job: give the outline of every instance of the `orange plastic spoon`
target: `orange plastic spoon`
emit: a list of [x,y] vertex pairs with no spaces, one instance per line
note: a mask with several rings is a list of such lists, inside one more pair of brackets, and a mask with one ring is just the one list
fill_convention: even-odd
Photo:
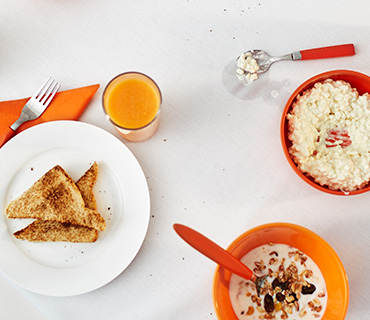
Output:
[[181,238],[191,246],[207,257],[233,273],[247,280],[255,282],[258,294],[259,295],[260,288],[267,276],[258,277],[245,265],[239,260],[230,253],[218,245],[214,242],[198,232],[186,226],[179,224],[174,224],[173,227],[174,229]]

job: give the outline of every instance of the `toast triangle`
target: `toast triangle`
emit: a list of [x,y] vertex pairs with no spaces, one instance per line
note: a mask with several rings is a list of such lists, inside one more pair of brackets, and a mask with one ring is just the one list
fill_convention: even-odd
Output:
[[30,218],[61,222],[93,228],[97,230],[105,230],[105,222],[102,216],[96,211],[86,207],[80,192],[76,185],[70,177],[61,166],[57,165],[46,173],[18,198],[10,202],[5,211],[8,218]]
[[98,172],[98,166],[96,162],[94,162],[92,166],[86,171],[76,183],[76,185],[80,192],[84,201],[86,207],[93,210],[97,210],[96,202],[95,197],[93,192],[93,188],[97,180]]
[[[56,221],[51,221],[38,219],[26,227],[14,233],[14,235],[17,239],[26,240],[33,242],[59,241],[78,242],[95,242],[98,237],[98,230],[91,228],[77,225],[73,225]],[[83,175],[77,182],[76,185],[80,191],[86,207],[93,210],[96,210],[96,202],[93,191],[93,188],[96,182],[98,173],[98,166],[95,161],[93,164]]]
[[83,226],[75,225],[68,223],[63,223],[56,221],[50,221],[38,219],[26,227],[14,233],[14,236],[18,239],[23,240],[27,240],[33,242],[42,242],[51,241],[55,242],[59,241],[78,242],[96,242],[98,235],[98,230],[91,228]]

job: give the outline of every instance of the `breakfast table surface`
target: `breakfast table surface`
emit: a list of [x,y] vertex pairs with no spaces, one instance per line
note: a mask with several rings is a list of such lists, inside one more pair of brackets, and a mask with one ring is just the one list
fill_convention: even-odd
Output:
[[[145,239],[132,262],[114,279],[90,292],[63,297],[35,293],[16,284],[5,274],[0,272],[0,319],[192,319],[217,319],[212,296],[212,285],[216,264],[186,244],[174,231],[173,223],[181,223],[198,230],[225,248],[240,235],[253,227],[272,222],[289,222],[308,228],[326,240],[339,256],[347,273],[350,293],[347,319],[369,320],[370,279],[367,275],[370,263],[370,194],[339,196],[320,192],[301,180],[289,165],[283,153],[280,138],[280,123],[285,104],[295,89],[308,78],[326,71],[340,69],[352,70],[370,75],[370,22],[368,17],[370,2],[364,0],[353,2],[343,0],[311,1],[238,0],[230,1],[213,0],[135,1],[109,0],[50,1],[40,0],[24,1],[2,0],[0,4],[1,54],[0,101],[29,97],[47,77],[52,76],[61,84],[61,91],[96,84],[101,85],[79,120],[103,129],[119,139],[137,159],[144,173],[150,197],[150,217]],[[126,142],[105,117],[102,106],[103,89],[114,76],[127,71],[140,71],[152,77],[161,89],[163,99],[159,129],[153,137],[143,142]],[[356,52],[355,56],[320,60],[277,62],[251,86],[244,87],[238,83],[235,74],[235,61],[240,54],[249,49],[262,49],[273,55],[281,55],[300,50],[353,42]]]

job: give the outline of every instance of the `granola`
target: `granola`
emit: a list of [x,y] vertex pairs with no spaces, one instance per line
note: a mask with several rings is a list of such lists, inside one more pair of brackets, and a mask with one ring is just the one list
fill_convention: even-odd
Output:
[[260,296],[258,296],[255,285],[252,281],[247,281],[235,275],[232,275],[229,288],[231,301],[235,312],[239,320],[270,319],[315,319],[320,320],[324,313],[327,301],[327,297],[325,281],[320,270],[314,262],[306,255],[301,251],[285,244],[270,244],[255,248],[240,260],[251,268],[259,276],[268,275],[260,291]]

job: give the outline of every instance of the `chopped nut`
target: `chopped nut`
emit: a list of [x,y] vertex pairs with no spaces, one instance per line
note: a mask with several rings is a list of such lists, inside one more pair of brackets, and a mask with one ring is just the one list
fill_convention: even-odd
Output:
[[265,310],[261,307],[259,306],[256,308],[259,313],[265,313]]
[[302,284],[297,282],[294,282],[291,287],[291,290],[295,293],[300,293],[302,289]]
[[257,306],[261,306],[261,298],[256,295],[252,295],[251,298],[252,302],[257,304]]
[[278,263],[278,259],[272,258],[269,260],[269,265],[273,265]]
[[322,306],[315,306],[313,309],[313,311],[317,312],[321,312],[322,308]]
[[318,296],[320,298],[325,297],[325,293],[323,292],[324,293],[319,293]]
[[300,307],[298,301],[294,301],[295,310],[298,312],[300,309]]
[[302,256],[301,259],[301,264],[304,265],[307,260],[307,257]]
[[281,319],[288,319],[288,315],[284,310],[281,316]]
[[287,269],[287,271],[293,274],[298,274],[298,270],[295,264],[293,263],[295,262],[292,262]]
[[302,310],[299,314],[299,317],[304,317],[307,313],[307,311],[306,310]]
[[256,267],[257,267],[258,271],[262,271],[262,270],[266,269],[266,267],[263,261],[258,261],[254,262],[254,263]]
[[279,272],[279,276],[278,274],[280,280],[284,279],[285,277],[285,275],[283,271]]
[[289,314],[293,314],[293,311],[291,307],[290,306],[285,309],[285,311]]
[[248,315],[252,315],[254,313],[254,309],[253,306],[249,306],[246,314]]
[[306,270],[305,277],[308,278],[312,277],[313,273],[312,270]]
[[268,293],[268,289],[264,287],[260,288],[260,294],[262,295],[266,295]]
[[318,299],[314,298],[316,299],[313,299],[313,303],[316,305],[321,305],[321,303]]

